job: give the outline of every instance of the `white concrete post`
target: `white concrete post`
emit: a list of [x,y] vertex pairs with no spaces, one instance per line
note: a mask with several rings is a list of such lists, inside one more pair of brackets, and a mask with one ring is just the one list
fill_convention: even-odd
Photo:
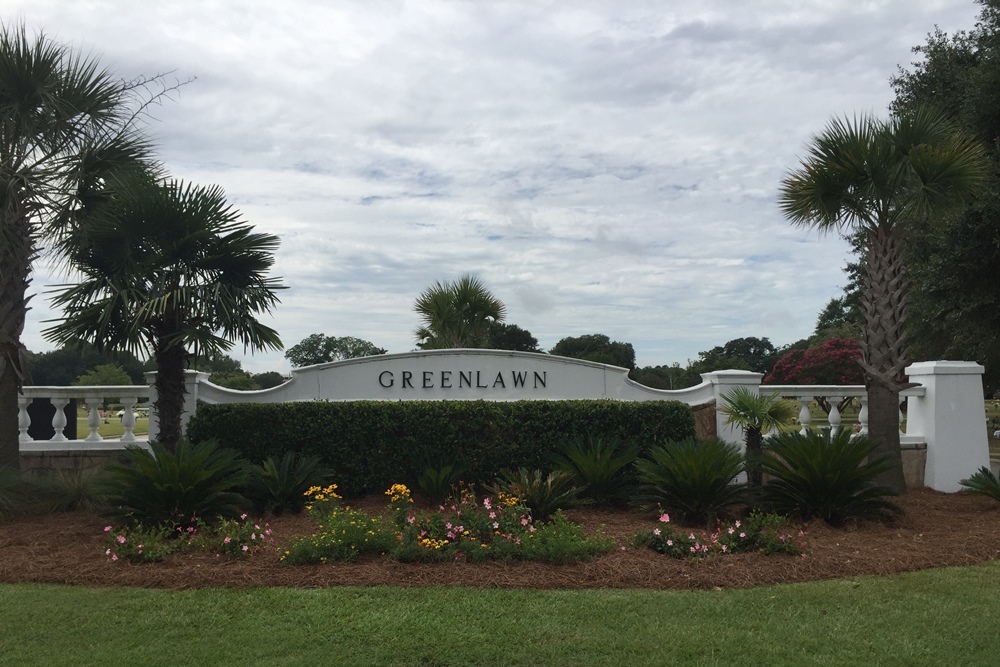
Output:
[[986,419],[984,413],[984,397],[982,381],[984,367],[974,362],[952,361],[930,361],[911,364],[905,371],[911,381],[921,383],[926,389],[923,397],[908,397],[907,433],[923,435],[926,445],[925,486],[944,492],[958,492],[961,488],[959,481],[968,477],[982,467],[990,465]]
[[744,445],[744,434],[743,429],[735,425],[725,425],[726,416],[718,410],[723,406],[723,397],[736,387],[742,386],[753,391],[759,392],[763,374],[749,371],[737,370],[723,370],[701,374],[703,381],[710,382],[713,386],[716,409],[716,424],[718,437],[729,442],[739,445],[742,449]]
[[[185,370],[185,395],[181,418],[181,431],[182,437],[186,436],[186,428],[191,415],[196,412],[200,382],[207,382],[209,373],[192,370]],[[159,420],[156,408],[158,397],[155,387],[156,371],[144,372],[145,379],[150,388],[149,440],[156,440],[159,433]]]

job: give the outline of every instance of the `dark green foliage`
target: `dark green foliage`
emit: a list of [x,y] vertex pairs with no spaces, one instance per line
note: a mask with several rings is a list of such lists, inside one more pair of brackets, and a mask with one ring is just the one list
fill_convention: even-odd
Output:
[[888,518],[902,511],[885,497],[897,495],[890,487],[875,485],[875,478],[894,465],[888,456],[873,456],[876,444],[867,437],[853,435],[851,431],[845,429],[832,436],[829,431],[823,433],[809,432],[804,435],[797,432],[779,433],[767,439],[765,452],[760,458],[760,466],[764,473],[773,478],[761,489],[761,503],[769,510],[788,515],[796,515],[804,519],[819,518],[835,526],[849,519],[872,518]]
[[434,457],[461,462],[465,467],[464,482],[489,483],[504,469],[545,468],[550,456],[567,437],[619,438],[624,441],[651,443],[694,437],[694,420],[689,406],[673,401],[630,402],[599,400],[595,401],[404,401],[300,402],[296,403],[201,405],[189,425],[189,437],[194,441],[213,440],[238,450],[254,463],[289,450],[319,456],[327,467],[337,471],[337,483],[348,496],[379,493],[400,480],[416,481],[422,472],[424,462]]
[[101,474],[99,470],[76,468],[67,470],[61,469],[48,470],[41,473],[23,472],[17,469],[1,468],[0,473],[0,516],[33,515],[80,510],[93,511],[103,508],[103,494],[100,488]]
[[454,461],[441,458],[435,460],[427,461],[417,480],[417,485],[421,490],[426,500],[432,504],[440,505],[453,493],[453,489],[465,472],[465,467]]
[[572,475],[564,471],[557,471],[546,474],[539,470],[530,470],[523,468],[516,471],[504,471],[493,486],[488,488],[494,493],[517,497],[518,503],[528,508],[533,519],[537,521],[545,521],[558,510],[571,508],[580,504],[579,489],[573,483]]
[[615,545],[614,539],[605,537],[599,531],[594,536],[586,537],[582,526],[572,523],[561,511],[557,510],[549,523],[539,525],[536,531],[521,541],[521,552],[516,555],[526,560],[536,561],[559,565],[583,561],[611,550]]
[[1000,479],[988,468],[984,466],[979,470],[968,478],[960,481],[960,483],[968,492],[976,494],[986,495],[1000,501]]
[[294,452],[286,452],[277,463],[274,458],[269,457],[259,465],[251,466],[244,495],[253,502],[256,511],[261,512],[269,511],[275,515],[280,515],[287,511],[297,514],[302,511],[307,501],[304,494],[311,486],[321,486],[331,479],[331,472],[323,467],[320,457],[301,455]]
[[652,448],[646,458],[640,459],[635,463],[641,485],[640,500],[650,506],[659,505],[682,521],[700,522],[713,520],[728,508],[745,501],[745,484],[734,483],[736,478],[744,469],[743,457],[736,446],[717,438],[700,441],[690,438],[682,441],[672,442]]
[[181,439],[172,453],[158,442],[149,442],[151,452],[138,447],[130,447],[124,452],[130,465],[112,464],[107,467],[110,478],[105,484],[113,514],[137,524],[152,527],[163,525],[188,527],[195,518],[208,519],[237,516],[248,503],[246,498],[235,491],[247,478],[247,464],[236,451],[219,447],[214,441],[206,441],[195,444]]
[[562,443],[559,452],[552,457],[552,462],[557,469],[570,473],[580,490],[580,495],[601,506],[624,504],[630,496],[633,489],[635,478],[633,465],[639,454],[639,448],[633,444],[624,445],[616,439],[595,437],[588,435],[583,438],[569,439]]
[[591,334],[577,337],[567,337],[560,340],[548,353],[554,355],[580,359],[617,366],[630,369],[635,369],[635,352],[632,344],[618,341],[611,341],[608,336],[601,334]]

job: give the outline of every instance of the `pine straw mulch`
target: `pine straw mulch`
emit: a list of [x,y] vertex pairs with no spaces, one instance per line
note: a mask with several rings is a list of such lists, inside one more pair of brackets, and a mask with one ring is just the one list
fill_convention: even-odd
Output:
[[[0,524],[0,582],[41,582],[107,587],[123,586],[172,589],[275,586],[305,588],[384,585],[407,586],[449,585],[453,586],[555,589],[610,588],[686,589],[737,588],[875,574],[889,574],[930,568],[984,563],[1000,558],[1000,505],[992,499],[964,494],[944,494],[924,489],[907,491],[897,502],[906,512],[895,524],[866,523],[836,529],[817,521],[806,524],[807,556],[742,554],[694,560],[674,560],[645,549],[618,550],[587,562],[558,566],[526,562],[406,564],[372,558],[349,564],[290,566],[279,563],[278,548],[296,536],[311,533],[315,525],[304,515],[269,518],[278,546],[247,561],[231,561],[204,551],[177,553],[160,563],[134,565],[123,562],[110,563],[104,555],[104,520],[93,514],[78,512],[8,520]],[[603,525],[603,532],[626,546],[637,531],[650,530],[657,525],[653,516],[633,513],[577,510],[568,513],[571,519],[581,523],[590,531]],[[354,504],[375,513],[384,507],[384,498]]]

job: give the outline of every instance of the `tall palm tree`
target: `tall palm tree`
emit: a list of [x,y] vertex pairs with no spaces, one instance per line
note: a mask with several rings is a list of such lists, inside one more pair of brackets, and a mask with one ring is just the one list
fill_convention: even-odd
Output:
[[256,314],[269,312],[278,302],[275,291],[283,288],[278,279],[266,277],[279,241],[275,235],[255,233],[226,202],[221,187],[198,187],[175,180],[157,181],[147,173],[135,170],[117,174],[107,180],[108,201],[84,219],[78,232],[64,244],[64,251],[81,276],[79,284],[63,286],[52,302],[65,310],[63,320],[45,331],[47,339],[63,344],[91,343],[98,348],[151,352],[157,365],[156,387],[160,442],[172,448],[181,435],[181,416],[185,395],[184,372],[190,358],[200,354],[216,355],[231,349],[234,340],[253,350],[282,348],[277,332],[257,321]]
[[66,46],[53,42],[42,33],[30,38],[23,25],[0,25],[0,467],[18,464],[17,394],[26,377],[25,349],[20,339],[28,308],[31,265],[43,241],[56,239],[71,231],[78,211],[86,204],[86,191],[108,168],[149,156],[149,146],[136,131],[135,122],[150,99],[145,87],[155,79],[126,82],[117,79],[91,59],[79,56]]
[[436,282],[421,293],[413,307],[424,323],[416,330],[417,345],[422,349],[470,348],[484,348],[489,346],[489,333],[491,324],[503,321],[506,313],[505,305],[491,293],[477,277],[466,274],[454,282]]
[[904,489],[898,427],[899,392],[905,386],[900,379],[907,362],[905,351],[906,281],[901,239],[911,221],[936,218],[971,197],[984,183],[987,169],[983,148],[962,134],[940,112],[922,109],[883,120],[868,115],[845,120],[835,119],[809,145],[807,158],[782,181],[779,197],[780,209],[793,224],[817,228],[821,232],[835,230],[845,234],[862,234],[865,274],[861,298],[864,323],[861,364],[864,370],[869,403],[869,435],[877,444],[876,455],[887,454],[897,465],[879,480],[899,492]]

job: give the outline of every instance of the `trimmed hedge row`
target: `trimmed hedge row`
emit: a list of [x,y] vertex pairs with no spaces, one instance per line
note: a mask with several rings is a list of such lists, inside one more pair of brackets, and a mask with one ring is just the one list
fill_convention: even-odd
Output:
[[625,402],[606,400],[580,400],[576,401],[429,401],[389,402],[373,401],[200,405],[187,430],[192,441],[214,439],[222,446],[234,448],[255,463],[290,450],[318,456],[332,469],[342,490],[351,495],[380,492],[396,481],[412,484],[429,461],[454,461],[465,465],[467,482],[489,482],[504,468],[549,468],[548,457],[566,437],[615,437],[639,444],[641,451],[655,443],[695,436],[694,418],[688,405],[673,401]]

